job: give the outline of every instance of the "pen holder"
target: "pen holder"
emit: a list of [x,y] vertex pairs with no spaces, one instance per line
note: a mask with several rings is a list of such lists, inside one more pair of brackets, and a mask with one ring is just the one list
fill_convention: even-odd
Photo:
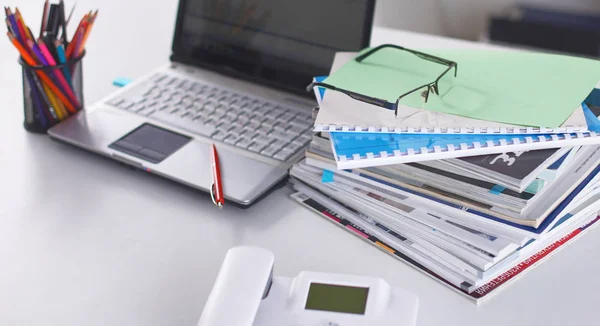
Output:
[[82,109],[84,101],[83,95],[82,66],[82,60],[85,54],[85,50],[79,57],[69,60],[62,64],[50,66],[30,66],[22,58],[18,58],[22,69],[24,116],[24,128],[29,131],[39,133],[46,133],[49,128],[64,120]]

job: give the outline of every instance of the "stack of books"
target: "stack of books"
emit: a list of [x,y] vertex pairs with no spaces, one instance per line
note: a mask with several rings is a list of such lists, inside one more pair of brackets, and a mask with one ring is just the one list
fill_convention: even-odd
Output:
[[[543,125],[519,124],[518,118],[501,121],[437,111],[435,105],[416,108],[402,105],[398,110],[414,110],[403,119],[398,119],[391,110],[361,101],[356,88],[350,90],[352,97],[339,91],[344,87],[327,85],[328,77],[316,77],[313,85],[319,106],[316,110],[315,132],[305,158],[293,166],[290,172],[291,184],[295,191],[292,198],[343,229],[422,272],[476,303],[481,302],[596,225],[600,219],[600,139],[597,135],[600,112],[600,89],[594,89],[597,82],[589,84],[578,104],[565,115],[560,125]],[[330,77],[359,54],[340,53],[336,57]],[[458,84],[461,69],[469,70],[469,60],[459,64]],[[425,124],[408,127],[407,122],[418,120]],[[369,110],[366,118],[357,115],[358,110]],[[362,81],[376,84],[380,82],[370,77]],[[390,75],[381,80],[391,83]]]

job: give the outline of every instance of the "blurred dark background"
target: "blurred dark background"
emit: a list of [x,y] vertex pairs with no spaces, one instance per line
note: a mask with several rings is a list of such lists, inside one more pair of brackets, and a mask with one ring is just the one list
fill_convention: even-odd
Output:
[[514,46],[593,57],[600,57],[600,0],[526,0],[522,1],[506,0],[421,0],[417,1],[401,0],[377,0],[375,24],[383,26],[418,32],[493,43],[508,44]]

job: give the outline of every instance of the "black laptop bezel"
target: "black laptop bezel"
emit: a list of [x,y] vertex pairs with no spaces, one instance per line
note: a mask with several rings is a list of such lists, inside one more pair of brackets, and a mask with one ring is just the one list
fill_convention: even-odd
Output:
[[[194,66],[216,72],[221,74],[270,87],[282,91],[301,96],[307,98],[314,99],[314,94],[306,92],[305,88],[295,88],[291,87],[249,74],[238,71],[229,66],[225,65],[221,66],[212,64],[205,62],[186,54],[182,41],[182,35],[184,12],[188,1],[194,0],[179,0],[175,29],[173,37],[171,61],[177,63]],[[375,0],[366,0],[367,4],[367,9],[365,12],[366,17],[363,29],[363,33],[361,43],[361,49],[370,45],[372,30],[375,5]],[[307,76],[306,85],[310,84],[314,76]]]

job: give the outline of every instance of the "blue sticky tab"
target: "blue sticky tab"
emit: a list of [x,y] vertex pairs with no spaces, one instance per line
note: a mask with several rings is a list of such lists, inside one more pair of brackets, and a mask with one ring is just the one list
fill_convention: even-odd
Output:
[[116,87],[121,87],[125,86],[133,81],[134,80],[127,78],[123,77],[119,77],[114,80],[113,81],[113,85],[118,86]]
[[600,132],[600,120],[595,115],[589,108],[586,104],[587,103],[582,103],[582,106],[585,118],[588,125],[588,130],[595,132]]
[[506,188],[500,185],[495,185],[488,191],[493,194],[498,195],[503,192]]
[[591,91],[591,92],[588,96],[584,102],[592,105],[599,106],[600,106],[600,89],[596,88],[595,89]]
[[[317,82],[321,82],[327,78],[329,76],[317,76],[319,77],[314,77],[314,80]],[[321,87],[318,87],[319,92],[321,99],[323,99],[325,92],[325,88]]]
[[543,187],[545,183],[544,180],[539,179],[535,179],[524,191],[533,194],[537,194]]
[[322,180],[320,180],[324,183],[333,182],[334,180],[334,173],[331,171],[327,170],[323,170],[322,176]]

